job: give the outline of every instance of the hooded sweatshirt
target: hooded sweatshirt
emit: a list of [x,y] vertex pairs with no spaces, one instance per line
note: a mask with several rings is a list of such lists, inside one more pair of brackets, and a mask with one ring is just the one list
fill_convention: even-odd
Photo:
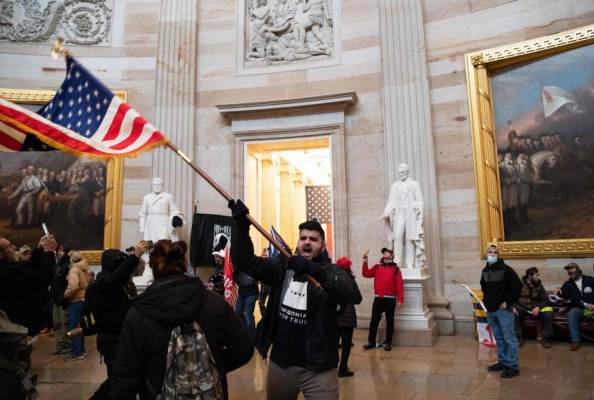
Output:
[[73,264],[70,268],[67,279],[68,281],[67,287],[64,293],[64,297],[67,298],[69,304],[84,300],[85,291],[88,284],[88,273],[89,269],[87,261],[84,258]]
[[160,392],[165,377],[167,348],[173,327],[196,320],[199,323],[205,335],[221,377],[225,396],[227,398],[226,373],[234,370],[247,363],[253,355],[253,343],[245,325],[223,297],[207,289],[199,278],[184,276],[171,276],[162,279],[149,286],[146,291],[137,297],[126,317],[120,337],[112,379],[110,399],[136,399],[136,387],[142,386],[147,379],[155,391]]

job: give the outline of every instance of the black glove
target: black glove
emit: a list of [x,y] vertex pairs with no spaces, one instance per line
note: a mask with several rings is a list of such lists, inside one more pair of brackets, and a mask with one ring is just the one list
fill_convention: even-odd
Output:
[[249,214],[249,210],[241,200],[233,200],[233,199],[229,201],[228,206],[231,210],[232,216],[234,219],[238,219],[248,214]]
[[305,273],[310,275],[314,275],[318,274],[321,270],[321,265],[315,262],[312,262],[301,256],[293,256],[289,258],[288,265],[288,269],[293,270],[296,276],[302,275]]
[[177,216],[173,216],[172,221],[172,227],[175,228],[180,227],[183,225],[183,221],[182,218],[176,215]]

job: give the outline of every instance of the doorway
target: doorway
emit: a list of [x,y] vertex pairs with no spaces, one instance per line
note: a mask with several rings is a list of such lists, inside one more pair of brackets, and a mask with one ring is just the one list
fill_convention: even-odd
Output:
[[[326,233],[326,244],[329,256],[332,257],[333,232],[332,171],[332,153],[330,136],[321,136],[296,139],[244,141],[244,191],[246,204],[250,209],[250,214],[268,231],[272,225],[293,251],[298,239],[298,227],[301,222],[315,218],[321,223]],[[257,254],[268,245],[266,239],[260,235],[252,235]]]

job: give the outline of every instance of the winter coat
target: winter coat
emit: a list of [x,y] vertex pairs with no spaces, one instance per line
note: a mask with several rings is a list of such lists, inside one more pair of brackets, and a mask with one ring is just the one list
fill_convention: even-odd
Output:
[[221,377],[225,396],[227,399],[227,387],[226,374],[246,364],[253,356],[253,343],[244,323],[223,297],[207,289],[199,278],[184,276],[171,276],[155,282],[136,298],[125,319],[123,328],[120,334],[110,389],[110,399],[135,399],[138,388],[143,387],[147,379],[156,391],[160,392],[165,376],[167,348],[172,329],[178,325],[194,321],[199,323],[205,335]]
[[484,294],[483,302],[488,312],[495,312],[504,301],[508,308],[514,305],[518,302],[522,288],[522,283],[516,272],[503,261],[503,259],[498,259],[495,263],[491,265],[487,263],[482,272],[480,281],[481,289]]
[[354,276],[350,270],[348,270],[349,275],[352,279],[352,281],[354,292],[353,300],[346,305],[338,308],[337,316],[338,326],[341,328],[353,328],[357,327],[357,318],[355,306],[362,302],[362,296]]
[[10,320],[29,329],[29,334],[34,335],[38,333],[41,327],[42,313],[42,293],[47,293],[47,289],[51,281],[56,262],[55,253],[51,251],[45,252],[37,247],[32,253],[30,261],[24,266],[17,263],[6,262],[0,263],[0,310],[4,310]]
[[86,259],[82,259],[74,264],[70,267],[67,278],[68,281],[64,296],[67,300],[69,304],[84,300],[85,291],[88,284],[88,274],[89,268]]
[[254,296],[259,294],[258,284],[257,280],[251,277],[240,270],[234,270],[234,280],[238,287],[238,294],[243,297]]
[[585,302],[589,304],[594,304],[594,277],[582,275],[582,290],[581,292],[573,279],[570,279],[564,283],[561,289],[561,297],[571,301],[571,307],[585,308],[581,302]]
[[394,262],[384,262],[383,260],[369,269],[367,262],[364,262],[362,268],[362,275],[367,278],[371,278],[374,277],[374,289],[376,297],[383,298],[387,296],[396,297],[399,304],[402,304],[404,300],[404,294],[402,274],[400,270]]
[[114,271],[104,268],[98,275],[95,284],[94,296],[92,301],[97,330],[97,340],[116,340],[122,329],[125,318],[128,311],[132,304],[132,299],[138,295],[134,284],[130,279],[139,263],[139,258],[132,254],[125,259]]
[[531,284],[527,283],[527,279],[525,275],[522,279],[522,287],[520,295],[518,302],[518,306],[526,311],[531,312],[535,307],[539,307],[541,309],[550,305],[549,298],[545,288],[542,284]]
[[[322,290],[308,283],[307,290],[307,318],[304,356],[307,370],[325,370],[336,367],[339,361],[338,352],[338,330],[336,312],[338,304],[345,305],[353,300],[353,285],[345,270],[337,265],[330,263],[328,259],[322,259],[321,264],[321,272],[313,277],[323,286]],[[256,335],[256,347],[263,358],[267,358],[269,349],[273,342],[276,333],[278,316],[283,297],[287,290],[295,272],[287,269],[287,259],[263,258],[255,255],[253,243],[249,235],[249,223],[244,217],[235,221],[235,225],[232,230],[232,238],[231,255],[234,262],[234,266],[260,282],[271,286],[269,302],[262,320],[258,323]]]
[[69,265],[70,261],[68,256],[66,256],[59,260],[58,260],[52,280],[51,286],[49,292],[50,298],[54,304],[59,305],[63,305],[66,303],[66,299],[64,297],[64,293],[67,287],[67,278],[69,270]]

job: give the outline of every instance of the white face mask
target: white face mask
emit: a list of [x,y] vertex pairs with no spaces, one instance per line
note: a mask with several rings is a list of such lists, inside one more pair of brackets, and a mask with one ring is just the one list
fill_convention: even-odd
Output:
[[487,256],[487,262],[490,264],[494,264],[497,260],[498,258],[495,256]]

